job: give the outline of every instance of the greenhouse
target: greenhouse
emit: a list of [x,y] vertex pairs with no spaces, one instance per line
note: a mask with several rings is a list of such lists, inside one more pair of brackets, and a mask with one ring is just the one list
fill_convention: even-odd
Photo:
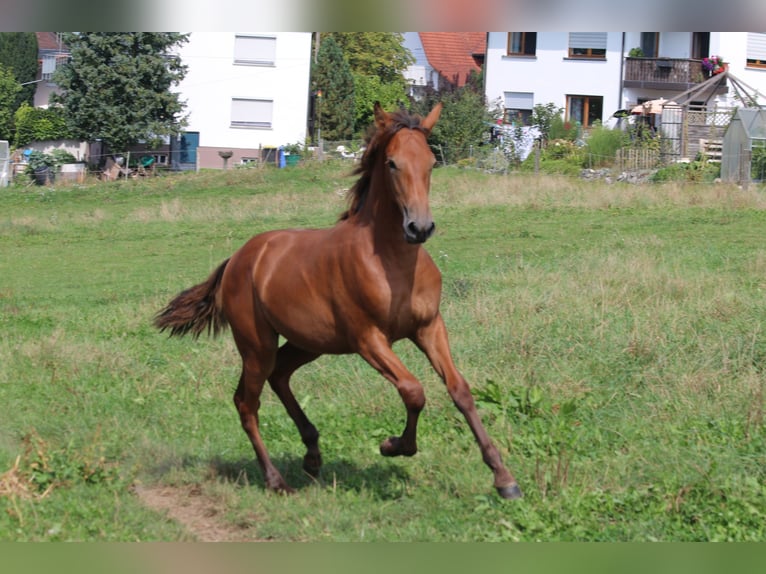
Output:
[[721,170],[721,180],[733,182],[766,181],[766,110],[762,106],[753,108],[739,108],[735,110],[733,117],[724,135],[722,145]]

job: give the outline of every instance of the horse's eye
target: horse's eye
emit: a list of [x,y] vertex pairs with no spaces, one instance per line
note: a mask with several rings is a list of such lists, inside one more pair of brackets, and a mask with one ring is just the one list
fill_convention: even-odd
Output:
[[390,158],[387,162],[388,167],[392,170],[396,170],[398,169],[395,162],[391,159]]

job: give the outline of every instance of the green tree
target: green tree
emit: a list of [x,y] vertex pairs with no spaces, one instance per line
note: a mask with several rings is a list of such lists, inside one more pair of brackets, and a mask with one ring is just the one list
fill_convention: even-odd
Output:
[[322,40],[312,71],[312,91],[316,94],[322,93],[316,100],[316,116],[317,126],[321,131],[322,138],[328,140],[342,140],[352,138],[354,127],[355,104],[354,81],[348,61],[344,57],[340,48],[332,37],[327,37]]
[[189,35],[174,33],[125,33],[100,32],[96,33],[69,33],[63,38],[71,53],[71,61],[55,73],[54,80],[62,90],[61,95],[54,95],[53,100],[62,104],[73,136],[89,141],[100,139],[114,151],[119,152],[141,140],[151,141],[167,135],[177,135],[186,124],[184,105],[172,88],[184,78],[187,68],[173,53],[174,48],[186,42]]
[[403,87],[407,85],[402,73],[416,60],[411,53],[403,44],[403,37],[402,33],[376,32],[333,32],[321,35],[322,40],[331,37],[337,43],[348,62],[353,73],[359,75],[377,77],[384,84],[396,83]]
[[18,83],[12,71],[0,64],[0,140],[11,140],[13,131],[13,116],[17,94],[22,90]]
[[358,130],[365,130],[374,122],[374,102],[379,101],[385,110],[389,111],[399,108],[407,102],[406,93],[397,85],[393,83],[386,84],[376,76],[367,76],[354,73],[355,101],[356,110],[355,121]]
[[467,85],[457,89],[429,90],[424,97],[412,103],[412,110],[422,115],[427,114],[436,102],[441,101],[444,106],[439,120],[433,129],[430,139],[432,145],[438,148],[437,158],[452,163],[470,156],[473,150],[484,143],[487,137],[490,125],[494,123],[492,114],[488,108],[484,95]]
[[16,110],[24,101],[32,105],[36,86],[35,81],[38,69],[38,46],[35,32],[2,32],[0,36],[0,64],[11,70],[18,84],[25,84],[17,94],[12,112]]
[[339,46],[351,69],[354,81],[356,106],[355,123],[357,130],[366,130],[373,120],[373,104],[378,100],[385,109],[394,109],[407,101],[408,84],[402,73],[416,60],[403,43],[402,33],[376,32],[334,32],[321,35],[322,39],[332,38]]

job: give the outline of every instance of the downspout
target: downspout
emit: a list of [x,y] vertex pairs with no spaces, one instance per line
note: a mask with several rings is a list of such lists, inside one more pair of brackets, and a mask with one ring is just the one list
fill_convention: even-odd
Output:
[[485,100],[487,100],[487,76],[488,56],[490,35],[488,31],[485,36],[485,45],[483,62],[482,79],[482,90]]
[[622,31],[621,57],[620,64],[619,91],[618,92],[618,109],[622,109],[623,103],[623,81],[624,75],[625,57],[624,55],[625,51],[626,33]]

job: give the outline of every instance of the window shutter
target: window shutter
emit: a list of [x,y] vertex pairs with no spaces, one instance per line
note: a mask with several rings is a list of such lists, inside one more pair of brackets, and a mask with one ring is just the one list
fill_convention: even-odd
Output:
[[748,33],[747,38],[747,59],[766,61],[766,33]]
[[238,64],[263,65],[274,65],[276,56],[276,37],[236,35],[235,40],[235,45],[234,62]]
[[269,100],[263,100],[232,98],[231,125],[234,127],[270,128],[272,124],[273,105],[273,101]]
[[504,107],[508,109],[529,110],[533,110],[534,95],[533,93],[521,92],[504,92]]
[[585,32],[569,32],[569,47],[575,49],[601,49],[606,50],[607,46],[607,32],[593,32],[589,33]]

